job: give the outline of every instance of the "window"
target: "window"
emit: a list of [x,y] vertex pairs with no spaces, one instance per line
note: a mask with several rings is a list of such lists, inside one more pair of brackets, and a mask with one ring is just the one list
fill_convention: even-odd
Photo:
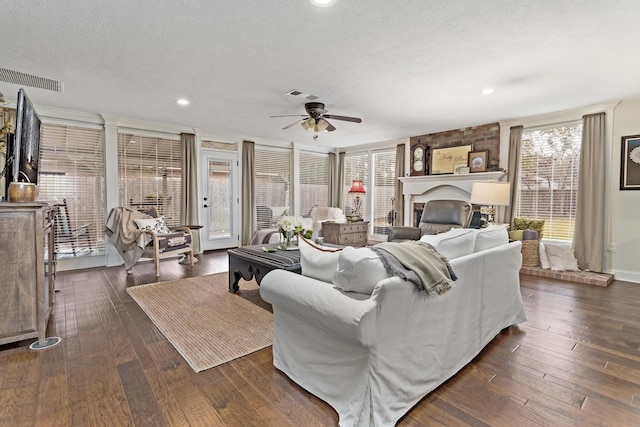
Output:
[[360,212],[363,218],[367,219],[367,199],[371,193],[371,189],[368,185],[369,181],[368,177],[369,153],[362,153],[360,154],[346,154],[344,160],[344,180],[343,184],[344,188],[343,192],[344,196],[344,205],[343,209],[346,215],[354,212],[354,201],[357,195],[349,194],[349,189],[351,188],[352,180],[357,178],[362,180],[365,187],[366,194],[359,194],[360,198],[362,202]]
[[525,130],[522,139],[516,217],[520,217],[545,220],[544,238],[571,241],[573,237],[576,209],[579,164],[582,126],[580,122],[576,122],[558,126]]
[[57,249],[58,257],[73,256],[72,242],[75,246],[76,254],[83,255],[94,255],[103,254],[105,246],[104,239],[104,134],[101,128],[81,127],[41,124],[41,144],[39,174],[39,200],[47,200],[61,202],[65,199],[67,203],[68,217],[69,223],[63,225],[72,231],[88,223],[89,239],[83,238],[77,242],[66,239],[60,239]]
[[237,143],[218,142],[216,141],[202,140],[201,145],[203,149],[213,149],[227,151],[232,151],[237,152]]
[[311,209],[315,206],[329,206],[328,184],[329,174],[329,156],[326,154],[321,154],[306,152],[300,152],[299,163],[300,185],[300,212],[302,216],[309,216]]
[[374,180],[371,192],[373,196],[373,233],[387,235],[389,231],[388,227],[392,225],[392,221],[394,213],[394,205],[396,177],[396,148],[384,150],[373,152],[373,172]]
[[119,202],[120,206],[126,206],[137,209],[142,208],[156,207],[160,215],[164,215],[167,225],[174,226],[180,224],[181,182],[181,141],[162,138],[142,136],[122,133],[118,135]]
[[258,229],[272,228],[279,217],[284,214],[293,214],[290,210],[291,204],[291,150],[268,148],[261,148],[255,147],[255,154],[255,198],[257,215]]

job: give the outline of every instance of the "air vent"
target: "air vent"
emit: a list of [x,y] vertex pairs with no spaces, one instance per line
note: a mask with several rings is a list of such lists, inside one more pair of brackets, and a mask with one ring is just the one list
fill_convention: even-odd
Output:
[[308,100],[312,101],[318,99],[319,99],[319,97],[314,95],[310,95],[297,90],[292,90],[286,93],[289,95],[294,96],[301,96]]
[[13,84],[38,88],[48,90],[59,92],[62,92],[63,88],[62,82],[46,78],[3,68],[0,68],[0,81],[2,81]]

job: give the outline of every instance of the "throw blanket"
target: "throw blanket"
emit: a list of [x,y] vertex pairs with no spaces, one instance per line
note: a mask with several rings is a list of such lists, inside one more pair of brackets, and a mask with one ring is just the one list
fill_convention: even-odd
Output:
[[430,295],[436,294],[440,295],[448,291],[451,287],[451,282],[457,279],[447,260],[426,243],[418,241],[407,241],[399,243],[386,242],[370,247],[375,252],[379,255],[388,272],[405,280],[414,283],[420,290],[424,290]]
[[143,219],[152,217],[141,212],[124,207],[116,207],[111,210],[105,224],[105,233],[124,261],[126,269],[129,270],[140,258],[143,254],[146,246],[152,239],[136,227],[135,219]]

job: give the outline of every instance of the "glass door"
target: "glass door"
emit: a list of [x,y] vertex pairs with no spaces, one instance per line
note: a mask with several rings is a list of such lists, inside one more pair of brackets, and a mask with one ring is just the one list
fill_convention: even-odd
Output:
[[210,250],[237,247],[239,243],[239,210],[237,166],[237,153],[228,153],[202,149],[203,193],[201,204],[201,217],[203,221],[203,228],[201,245],[203,250]]

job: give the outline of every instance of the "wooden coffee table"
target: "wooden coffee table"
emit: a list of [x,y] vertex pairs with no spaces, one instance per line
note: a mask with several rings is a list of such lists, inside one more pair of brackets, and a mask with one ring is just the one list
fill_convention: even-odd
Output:
[[253,246],[244,246],[228,250],[229,266],[229,292],[234,293],[239,290],[239,283],[240,277],[247,281],[255,278],[259,286],[263,277],[269,272],[276,269],[282,269],[301,274],[300,255],[299,250],[283,250],[277,249],[276,252],[267,252],[263,251],[262,247],[275,247],[275,245],[255,245]]

